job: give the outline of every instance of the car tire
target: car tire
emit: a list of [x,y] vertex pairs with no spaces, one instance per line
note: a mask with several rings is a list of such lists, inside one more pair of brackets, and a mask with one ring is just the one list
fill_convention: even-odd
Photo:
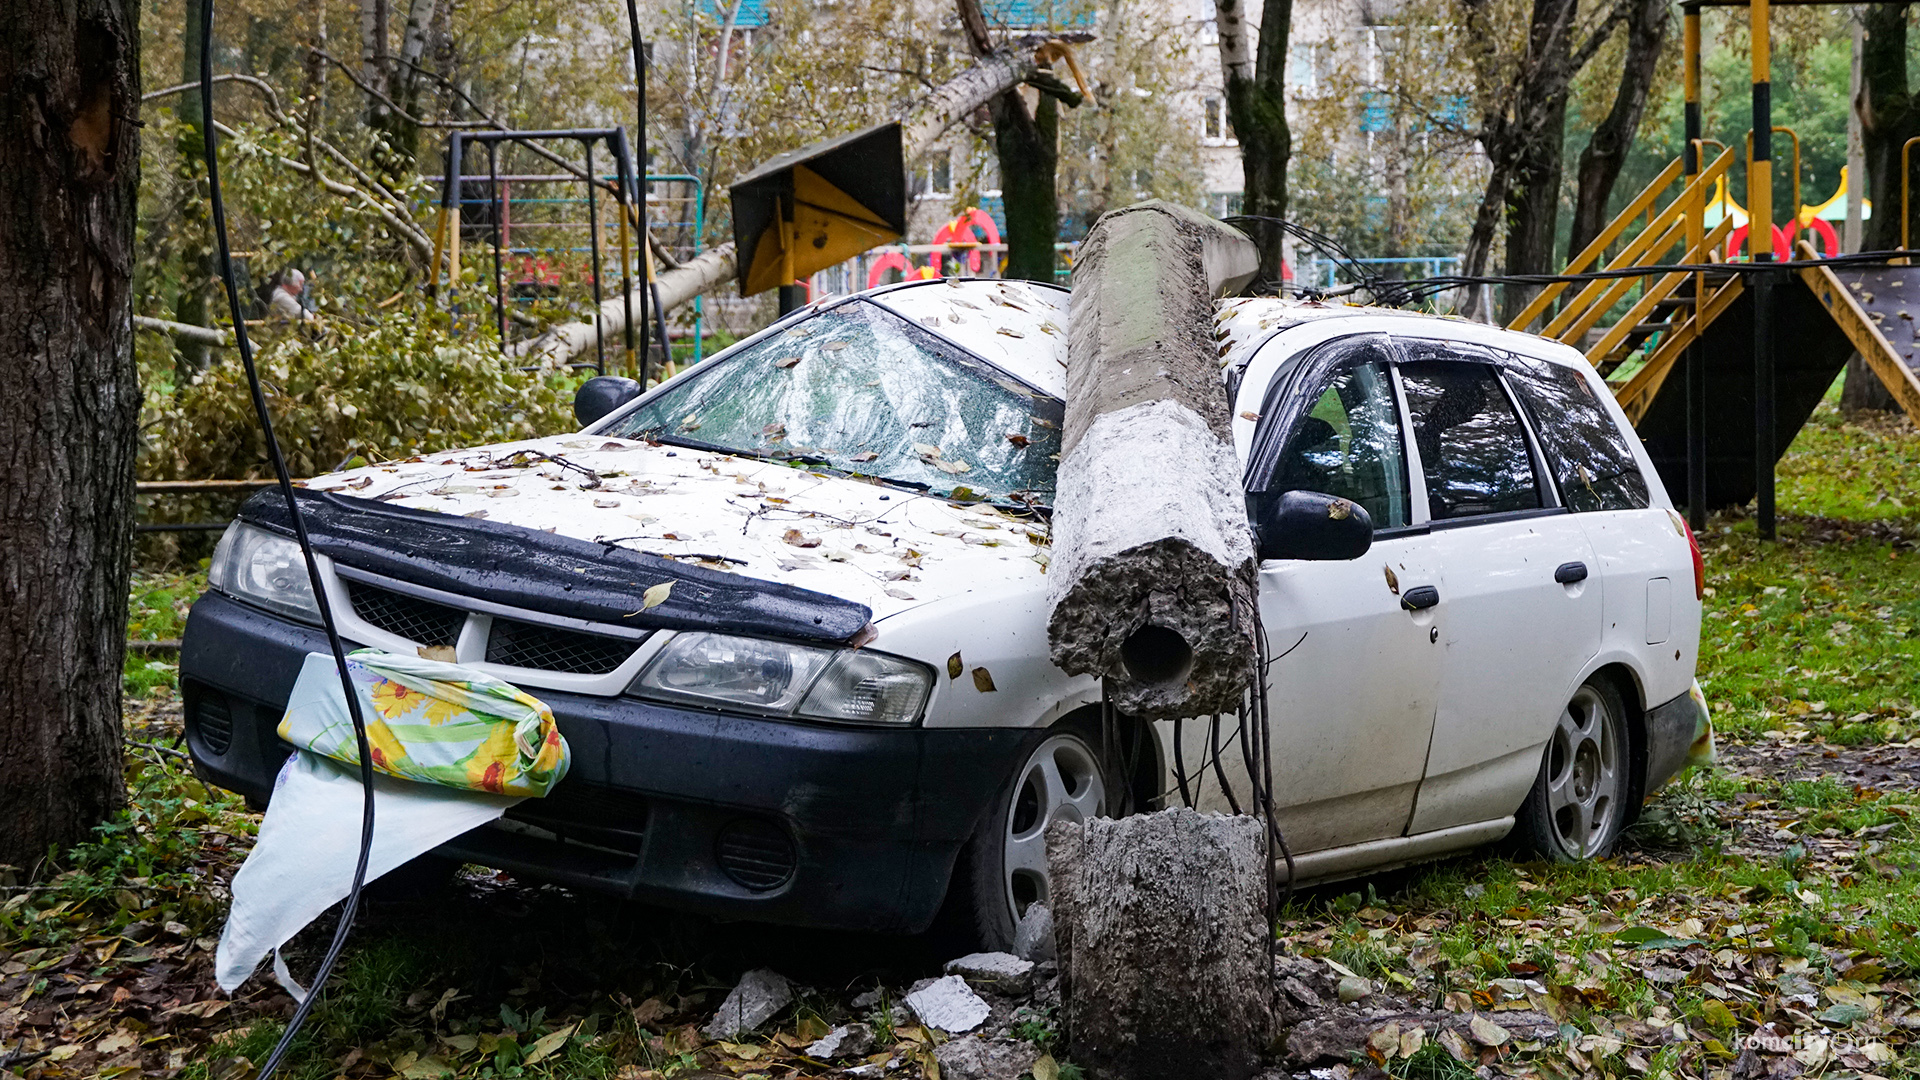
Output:
[[956,928],[984,951],[1010,951],[1020,917],[1031,904],[1047,902],[1045,831],[1052,821],[1108,816],[1125,803],[1110,769],[1102,765],[1096,726],[1071,722],[1054,726],[1029,747],[990,805],[958,859],[947,905]]
[[1608,856],[1630,816],[1631,762],[1627,712],[1619,690],[1611,680],[1597,676],[1583,683],[1560,714],[1543,755],[1540,771],[1517,816],[1514,839],[1522,851],[1554,862],[1569,863]]

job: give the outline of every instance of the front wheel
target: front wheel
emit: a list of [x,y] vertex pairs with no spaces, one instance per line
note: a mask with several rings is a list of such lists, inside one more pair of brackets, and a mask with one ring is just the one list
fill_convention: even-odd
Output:
[[1517,817],[1515,838],[1521,848],[1546,859],[1564,864],[1609,855],[1626,820],[1630,761],[1626,712],[1621,695],[1611,681],[1597,677],[1581,685],[1562,712],[1543,755],[1540,771]]
[[1090,742],[1074,727],[1056,727],[1028,753],[997,796],[961,856],[949,904],[970,909],[972,929],[980,946],[991,951],[1006,951],[1012,945],[1017,925],[1032,904],[1050,902],[1045,834],[1049,825],[1056,820],[1083,821],[1106,814],[1111,785]]

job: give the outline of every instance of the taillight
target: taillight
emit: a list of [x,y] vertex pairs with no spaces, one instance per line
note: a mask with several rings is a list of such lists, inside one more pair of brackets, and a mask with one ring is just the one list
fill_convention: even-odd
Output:
[[1705,578],[1703,554],[1699,543],[1685,519],[1680,520],[1690,547],[1696,590],[1696,599],[1704,600]]

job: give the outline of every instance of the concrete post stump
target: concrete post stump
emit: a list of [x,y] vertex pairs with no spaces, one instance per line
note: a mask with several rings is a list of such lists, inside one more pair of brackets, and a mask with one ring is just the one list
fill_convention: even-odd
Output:
[[1273,1027],[1272,978],[1266,905],[1267,864],[1262,824],[1250,816],[1227,817],[1178,808],[1126,818],[1054,823],[1047,834],[1062,1012],[1071,1058],[1100,1080],[1237,1080],[1255,1075]]

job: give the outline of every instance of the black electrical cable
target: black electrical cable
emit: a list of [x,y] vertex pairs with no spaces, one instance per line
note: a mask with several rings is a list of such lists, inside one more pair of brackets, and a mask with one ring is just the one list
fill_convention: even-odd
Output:
[[1173,747],[1176,782],[1183,804],[1191,809],[1194,805],[1188,782],[1188,777],[1184,762],[1183,745],[1183,719],[1175,718],[1173,722]]
[[221,273],[230,304],[236,345],[248,380],[252,402],[261,427],[278,486],[286,502],[324,630],[339,673],[354,730],[363,795],[361,839],[354,876],[332,940],[309,987],[256,1079],[267,1080],[275,1073],[316,1001],[343,947],[357,909],[369,861],[375,818],[373,775],[370,748],[358,695],[348,674],[345,653],[284,458],[277,441],[254,360],[233,267],[218,167],[217,134],[213,118],[212,68],[214,0],[201,0],[200,83],[203,142],[208,175],[210,203]]

